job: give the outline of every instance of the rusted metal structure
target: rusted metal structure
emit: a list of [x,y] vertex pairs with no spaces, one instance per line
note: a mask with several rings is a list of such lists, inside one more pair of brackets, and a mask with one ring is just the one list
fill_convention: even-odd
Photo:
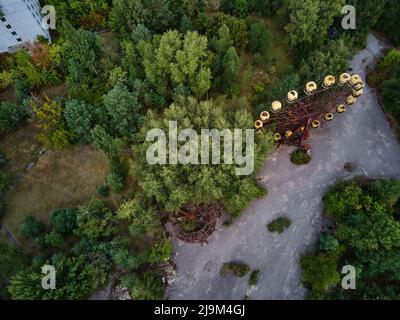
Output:
[[261,113],[259,119],[255,121],[254,127],[258,130],[265,128],[272,130],[274,133],[274,139],[278,145],[286,144],[295,145],[302,149],[304,141],[308,139],[311,129],[316,129],[320,127],[322,123],[332,121],[337,116],[346,112],[347,108],[354,104],[358,98],[363,94],[364,83],[359,75],[351,75],[347,73],[342,73],[337,80],[333,75],[326,76],[320,83],[322,84],[319,88],[317,82],[311,81],[306,84],[302,90],[298,90],[294,89],[289,91],[285,100],[281,101],[276,100],[271,105],[270,110],[266,110]]
[[[190,205],[181,210],[178,214],[178,217],[175,218],[173,222],[173,231],[177,238],[185,242],[192,243],[198,243],[202,244],[207,243],[207,240],[211,234],[215,231],[217,221],[219,216],[222,212],[222,208],[217,204],[205,204],[201,205]],[[182,224],[189,221],[194,221],[196,224],[196,229],[189,231],[185,231]]]

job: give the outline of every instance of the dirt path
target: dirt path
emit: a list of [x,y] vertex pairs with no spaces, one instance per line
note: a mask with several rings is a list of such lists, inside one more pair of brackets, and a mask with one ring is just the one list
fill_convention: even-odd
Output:
[[[330,186],[339,178],[350,178],[361,174],[376,178],[383,177],[400,178],[400,146],[391,130],[379,105],[374,91],[366,86],[365,93],[350,110],[330,123],[324,123],[322,128],[312,134],[310,141],[313,152],[313,159],[310,165],[298,168],[290,163],[289,154],[294,149],[286,147],[276,152],[270,157],[260,175],[262,184],[269,192],[267,197],[253,202],[249,209],[229,228],[219,226],[217,231],[211,237],[207,246],[191,245],[175,241],[174,261],[177,266],[177,277],[167,290],[167,296],[171,299],[243,299],[246,295],[250,299],[304,299],[307,290],[301,285],[299,261],[302,254],[314,246],[321,225],[323,208],[322,197]],[[234,260],[240,260],[249,264],[252,269],[261,269],[258,286],[248,288],[248,276],[240,279],[231,277],[221,278],[219,273],[222,263]],[[359,73],[365,78],[365,67],[380,53],[381,45],[377,39],[370,34],[367,49],[360,51],[354,58],[351,64],[354,73]],[[266,229],[267,224],[283,214],[288,215],[294,223],[283,235],[270,234]],[[352,163],[357,167],[353,173],[348,173],[342,168],[347,161]]]

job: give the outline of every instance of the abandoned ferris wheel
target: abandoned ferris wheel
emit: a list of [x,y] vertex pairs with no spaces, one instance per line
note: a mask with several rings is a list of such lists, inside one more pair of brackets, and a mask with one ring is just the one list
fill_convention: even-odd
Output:
[[274,132],[273,137],[278,146],[285,144],[297,145],[299,149],[303,147],[303,142],[309,138],[310,130],[320,128],[322,123],[333,121],[337,115],[344,114],[350,106],[354,105],[359,97],[364,93],[364,83],[361,77],[357,74],[351,75],[348,73],[344,73],[339,76],[338,80],[332,75],[328,75],[323,79],[321,89],[314,80],[309,82],[300,90],[290,90],[287,94],[285,101],[277,101],[272,102],[270,109],[261,112],[259,119],[255,121],[254,125],[257,130],[261,130],[265,128],[269,129]]

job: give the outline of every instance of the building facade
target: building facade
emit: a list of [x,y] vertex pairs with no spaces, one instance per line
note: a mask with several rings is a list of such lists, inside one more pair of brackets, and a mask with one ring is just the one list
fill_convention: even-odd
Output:
[[32,42],[40,35],[50,39],[50,33],[42,27],[42,21],[41,8],[38,0],[0,0],[0,53],[7,52],[12,52],[21,46],[26,42]]

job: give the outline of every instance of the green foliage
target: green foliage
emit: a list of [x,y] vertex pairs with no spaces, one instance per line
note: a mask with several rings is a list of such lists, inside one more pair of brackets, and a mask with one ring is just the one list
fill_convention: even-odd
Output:
[[76,31],[69,22],[64,21],[62,25],[62,29],[65,41],[62,47],[62,59],[63,63],[67,68],[68,73],[67,80],[69,95],[85,102],[94,104],[95,102],[99,102],[101,96],[99,93],[107,82],[103,77],[101,61],[102,53],[101,49],[103,45],[101,38],[97,35],[88,31],[80,29]]
[[179,29],[182,34],[184,34],[193,29],[192,23],[190,19],[187,15],[184,15],[181,20],[180,29]]
[[120,155],[121,144],[118,139],[113,139],[102,126],[97,126],[91,131],[92,143],[98,150],[104,152],[108,156],[111,161],[119,159]]
[[173,251],[172,244],[166,239],[162,239],[154,244],[150,251],[149,251],[147,256],[145,257],[145,261],[150,264],[156,264],[164,262],[167,262],[170,258],[172,254],[172,249]]
[[385,33],[385,34],[392,42],[396,46],[400,46],[400,27],[398,23],[398,13],[400,10],[400,3],[397,1],[385,1],[385,7],[381,16],[377,24],[377,28]]
[[260,21],[258,21],[251,24],[250,27],[248,38],[249,38],[249,49],[250,49],[252,53],[258,53],[265,54],[270,45],[271,40],[271,36],[264,23]]
[[119,193],[117,192],[119,192],[123,190],[125,183],[125,177],[118,171],[113,171],[108,174],[107,179],[108,185],[111,191]]
[[223,84],[223,88],[227,93],[231,93],[233,89],[240,70],[240,60],[238,55],[234,47],[230,47],[232,48],[229,48],[226,54],[223,59],[222,63],[224,72],[222,78],[224,79]]
[[209,66],[209,61],[207,48],[208,42],[206,37],[200,35],[196,32],[187,32],[183,37],[175,30],[170,30],[162,35],[161,38],[156,38],[151,42],[142,42],[139,44],[142,57],[142,62],[147,79],[156,87],[158,92],[167,98],[171,95],[172,89],[181,84],[189,88],[195,97],[201,97],[209,90],[211,83],[211,72]]
[[311,161],[311,157],[305,152],[301,150],[295,150],[291,155],[291,162],[297,165],[305,165],[310,163]]
[[10,183],[10,179],[6,173],[1,171],[0,172],[0,195],[6,192],[8,189]]
[[276,219],[267,225],[268,230],[271,232],[282,234],[283,232],[291,226],[292,222],[289,218],[285,217],[281,217]]
[[296,0],[288,0],[288,12],[290,19],[290,23],[285,28],[291,41],[292,46],[295,46],[299,44],[311,44],[318,46],[322,44],[329,28],[333,24],[335,17],[341,17],[341,10],[344,5],[344,0],[321,1],[305,0],[300,2]]
[[112,29],[123,37],[127,37],[130,33],[138,24],[142,22],[143,8],[142,2],[139,0],[113,0],[112,4],[112,8],[110,16],[110,22]]
[[107,19],[107,15],[109,8],[107,0],[47,0],[43,2],[46,4],[55,6],[57,14],[57,19],[61,21],[68,20],[72,22],[75,27],[83,27],[83,28],[95,31],[102,29],[106,26]]
[[253,286],[257,285],[258,281],[258,277],[259,277],[260,270],[254,270],[250,275],[249,281],[249,285]]
[[117,213],[118,217],[121,219],[128,219],[131,223],[128,228],[130,233],[133,237],[141,237],[145,235],[153,237],[160,233],[161,229],[161,224],[160,217],[158,216],[156,211],[150,204],[143,194],[137,193],[134,199],[121,205]]
[[74,135],[80,143],[88,143],[90,140],[90,132],[93,122],[93,112],[89,106],[87,106],[84,102],[73,99],[67,101],[63,113],[67,124],[70,130],[72,130]]
[[[313,290],[311,298],[358,299],[398,299],[400,272],[400,223],[394,215],[400,194],[399,189],[399,180],[377,180],[373,181],[357,179],[353,181],[343,181],[336,184],[327,194],[324,198],[326,212],[335,219],[336,227],[334,236],[321,235],[319,247],[321,252],[316,255],[308,255],[302,263],[303,277],[307,283]],[[327,292],[327,286],[317,286],[320,281],[319,275],[330,274],[328,270],[338,270],[338,265],[334,268],[333,255],[337,255],[342,265],[349,264],[355,266],[357,270],[357,290],[350,292],[342,291],[338,286]]]
[[65,242],[65,241],[62,235],[61,235],[54,230],[52,232],[45,234],[41,240],[39,241],[45,246],[46,246],[54,248],[61,248],[64,246]]
[[158,274],[153,271],[148,271],[142,274],[128,275],[124,276],[121,280],[122,285],[130,289],[132,299],[137,300],[160,300],[164,298],[164,285],[162,279]]
[[104,185],[102,185],[97,188],[97,193],[102,197],[108,197],[109,195],[109,187]]
[[339,243],[337,239],[332,235],[324,233],[325,234],[321,234],[319,241],[319,250],[328,254],[331,254],[338,251],[339,247]]
[[78,258],[72,257],[67,257],[63,255],[59,255],[52,258],[51,263],[56,268],[57,274],[57,284],[55,290],[44,290],[41,284],[43,276],[41,272],[41,268],[33,266],[25,270],[18,272],[11,280],[8,288],[10,295],[13,300],[77,300],[86,298],[96,289],[101,285],[106,283],[108,276],[106,270],[96,265],[86,263],[82,256]]
[[0,101],[0,135],[3,135],[8,132],[20,126],[26,121],[28,114],[27,110],[25,107],[9,102],[4,101]]
[[[247,111],[240,109],[232,113],[225,112],[222,105],[209,101],[197,102],[194,98],[189,98],[165,110],[163,119],[157,114],[150,112],[136,140],[137,142],[134,147],[135,159],[131,166],[131,174],[137,178],[139,184],[146,196],[160,204],[163,210],[172,211],[178,210],[187,203],[209,203],[220,201],[232,214],[237,215],[244,209],[253,198],[263,195],[263,191],[256,185],[251,177],[245,176],[237,176],[236,171],[236,165],[200,166],[194,164],[182,165],[150,165],[146,159],[148,148],[153,144],[146,140],[147,132],[156,127],[168,132],[169,121],[177,121],[179,127],[192,128],[198,132],[204,128],[214,128],[220,130],[228,128],[253,128],[253,118]],[[259,169],[273,144],[270,132],[259,132],[255,137],[255,170]],[[211,146],[208,152],[211,153]]]
[[229,263],[224,263],[220,271],[220,276],[224,277],[229,274],[231,274],[235,276],[236,277],[244,277],[250,270],[249,266],[247,264],[239,262],[227,262]]
[[217,13],[210,16],[205,15],[201,16],[197,19],[196,30],[207,35],[208,38],[210,39],[216,35],[221,26],[226,25],[229,29],[232,38],[234,42],[234,45],[237,51],[240,51],[246,48],[248,43],[247,29],[247,25],[245,21],[241,19],[221,13]]
[[54,228],[54,231],[59,234],[63,236],[68,236],[72,234],[77,225],[77,214],[75,210],[73,209],[67,208],[65,209],[60,209],[55,211],[51,216],[51,222]]
[[138,101],[138,95],[131,93],[125,85],[121,83],[117,83],[114,87],[104,98],[104,104],[108,112],[108,114],[111,120],[110,126],[114,132],[120,136],[124,136],[128,137],[134,133],[140,121],[139,113],[141,106]]
[[249,0],[249,12],[253,12],[267,16],[271,16],[275,14],[277,12],[279,8],[283,7],[284,3],[284,0]]
[[325,75],[330,74],[337,75],[348,69],[348,60],[350,55],[350,51],[349,47],[343,39],[332,40],[320,49],[316,49],[310,52],[306,57],[301,59],[299,74],[303,80],[307,81],[311,79],[317,80],[322,79]]
[[291,90],[292,90],[299,87],[301,82],[300,83],[300,78],[298,74],[296,73],[289,73],[284,75],[281,79],[276,82],[272,89],[270,94],[269,95],[270,100],[279,100],[285,98],[287,93]]
[[13,84],[13,73],[10,71],[4,70],[0,72],[0,91],[2,91],[6,89]]
[[39,141],[40,141],[50,148],[60,149],[69,146],[72,135],[72,133],[66,129],[63,120],[63,109],[60,103],[45,96],[44,99],[35,98],[31,100],[31,104],[35,117],[37,121],[37,125],[41,130],[37,137]]
[[74,232],[77,235],[86,237],[93,240],[112,235],[116,230],[116,220],[114,215],[111,210],[107,208],[102,200],[98,199],[93,199],[85,205],[79,208],[77,216],[77,227]]
[[301,266],[303,271],[302,278],[307,287],[308,287],[313,291],[319,292],[324,291],[340,282],[340,276],[338,272],[338,256],[336,253],[330,254],[321,254],[315,255],[310,253],[302,256],[301,261]]
[[45,225],[41,222],[37,220],[34,217],[30,216],[24,220],[20,227],[20,231],[22,235],[28,238],[33,239],[40,237],[45,231]]
[[0,240],[0,262],[1,260],[0,267],[0,299],[8,299],[7,285],[10,278],[23,269],[26,263],[26,259],[23,255],[21,251],[17,248],[6,243]]

